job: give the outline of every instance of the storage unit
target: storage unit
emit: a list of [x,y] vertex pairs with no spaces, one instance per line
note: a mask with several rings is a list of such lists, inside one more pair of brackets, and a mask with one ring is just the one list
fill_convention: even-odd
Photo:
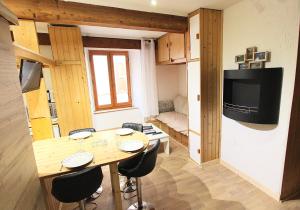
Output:
[[189,25],[190,31],[189,29],[190,45],[190,59],[199,59],[200,57],[200,14],[197,14],[189,18]]
[[200,101],[200,63],[201,62],[198,61],[194,62],[189,62],[188,65],[188,84],[189,114],[189,148],[190,158],[195,161],[195,162],[200,163],[201,158],[199,153],[198,152],[200,148],[201,137],[200,132],[200,106],[201,108]]
[[220,130],[221,108],[221,54],[222,20],[222,12],[217,10],[207,9],[199,9],[189,15],[189,30],[188,34],[189,40],[186,41],[189,45],[187,50],[188,60],[188,90],[189,112],[189,149],[190,157],[198,163],[209,161],[219,158]]
[[161,64],[165,64],[182,63],[186,62],[185,55],[185,37],[183,33],[167,33],[158,39],[157,46],[157,63]]

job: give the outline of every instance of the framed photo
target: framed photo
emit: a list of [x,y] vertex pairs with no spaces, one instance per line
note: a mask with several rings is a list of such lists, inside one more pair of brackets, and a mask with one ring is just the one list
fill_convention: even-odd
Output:
[[236,56],[235,57],[235,63],[245,63],[245,55],[238,55]]
[[254,60],[257,61],[263,61],[267,62],[270,61],[270,52],[266,51],[267,52],[255,52],[254,55]]
[[239,63],[239,70],[249,69],[249,63]]
[[254,62],[250,63],[250,69],[257,69],[264,68],[264,62],[260,61],[262,62]]
[[246,49],[246,61],[253,61],[254,59],[254,53],[257,52],[257,47],[250,47]]

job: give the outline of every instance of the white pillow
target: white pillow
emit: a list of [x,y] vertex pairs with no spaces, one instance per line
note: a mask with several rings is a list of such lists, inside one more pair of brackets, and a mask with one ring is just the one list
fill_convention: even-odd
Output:
[[175,97],[174,102],[174,107],[176,112],[184,114],[187,114],[187,98],[179,95]]
[[186,115],[188,115],[188,102],[186,99],[186,102],[183,107],[182,113]]

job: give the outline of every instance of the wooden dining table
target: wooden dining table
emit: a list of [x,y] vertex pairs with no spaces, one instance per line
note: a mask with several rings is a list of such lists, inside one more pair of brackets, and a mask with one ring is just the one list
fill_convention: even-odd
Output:
[[[122,210],[122,204],[119,177],[117,166],[118,162],[132,157],[146,149],[149,143],[148,137],[143,133],[135,131],[133,134],[125,136],[120,136],[116,134],[116,130],[111,130],[109,131],[103,131],[92,133],[92,136],[85,139],[75,140],[69,138],[68,136],[37,141],[33,142],[33,147],[38,173],[42,187],[48,210],[55,210],[59,209],[59,202],[51,194],[52,180],[57,176],[64,174],[73,172],[74,171],[62,166],[62,160],[76,152],[85,151],[89,152],[93,154],[93,161],[85,167],[102,166],[109,165],[112,190],[115,204],[115,210]],[[143,149],[136,152],[124,152],[119,149],[119,144],[125,140],[138,140],[142,141],[144,145]]]

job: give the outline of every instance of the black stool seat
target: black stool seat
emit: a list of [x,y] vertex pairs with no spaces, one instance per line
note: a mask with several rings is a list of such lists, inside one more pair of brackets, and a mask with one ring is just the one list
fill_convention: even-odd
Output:
[[146,151],[128,160],[123,161],[119,163],[118,168],[119,172],[123,175],[129,177],[141,177],[151,173],[155,166],[157,157],[157,153],[160,145],[160,140],[157,140],[153,147]]
[[52,184],[52,189],[51,193],[57,200],[64,203],[79,202],[84,199],[91,196],[99,187],[102,183],[103,177],[102,171],[100,166],[95,166],[97,167],[83,169],[83,170],[68,174],[57,177],[53,179]]
[[92,132],[96,132],[95,128],[81,128],[83,129],[79,129],[73,130],[69,132],[69,136],[76,133],[87,131]]

